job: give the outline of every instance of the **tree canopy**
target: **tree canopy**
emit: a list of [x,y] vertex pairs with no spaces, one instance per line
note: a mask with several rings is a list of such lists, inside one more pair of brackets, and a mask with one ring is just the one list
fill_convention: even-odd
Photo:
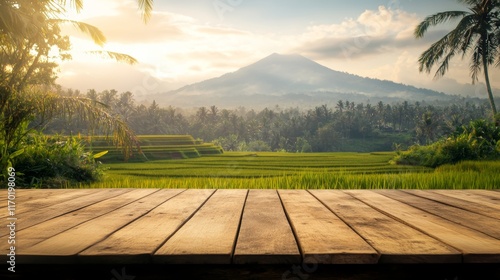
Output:
[[[64,60],[71,59],[70,51],[70,37],[61,34],[61,24],[72,24],[80,31],[89,35],[93,42],[98,46],[104,46],[106,39],[104,35],[97,27],[81,22],[63,19],[69,8],[79,12],[84,8],[84,1],[80,0],[67,1],[63,0],[0,0],[0,165],[2,173],[6,173],[6,167],[12,164],[12,155],[18,155],[22,150],[22,143],[29,131],[28,126],[36,117],[40,122],[31,128],[41,128],[47,121],[55,116],[71,114],[79,112],[78,116],[113,136],[116,144],[122,146],[125,155],[129,155],[134,147],[138,147],[138,143],[132,130],[120,119],[108,113],[106,105],[84,97],[65,97],[57,95],[54,90],[55,81],[57,77],[58,63]],[[104,54],[112,58],[130,63],[136,63],[135,59],[129,55],[103,50],[97,50],[93,53]],[[153,5],[153,0],[138,0],[139,7],[143,12],[143,18],[146,22],[150,17]]]

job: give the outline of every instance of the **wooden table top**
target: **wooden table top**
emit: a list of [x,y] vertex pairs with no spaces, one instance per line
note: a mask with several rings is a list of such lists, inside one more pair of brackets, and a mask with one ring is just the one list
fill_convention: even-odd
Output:
[[[77,189],[38,190],[18,189],[16,193],[14,215],[9,217],[6,189],[0,191],[0,219],[9,224],[8,218],[15,217],[16,263],[23,264],[125,263],[130,264],[152,263],[157,264],[279,264],[308,263],[322,264],[431,263],[500,263],[500,192],[485,190],[258,190],[200,189]],[[10,248],[8,242],[9,233],[3,225],[0,234],[1,262],[7,261]]]

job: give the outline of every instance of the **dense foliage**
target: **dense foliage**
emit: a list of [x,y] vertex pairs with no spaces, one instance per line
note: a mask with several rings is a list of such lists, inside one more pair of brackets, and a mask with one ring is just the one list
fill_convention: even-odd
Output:
[[99,180],[103,174],[104,169],[98,160],[96,161],[102,154],[95,155],[91,152],[87,151],[81,139],[76,137],[46,136],[39,134],[31,134],[25,137],[22,144],[24,152],[15,158],[16,170],[18,170],[17,177],[17,186],[46,187],[59,187],[67,183],[67,181],[80,182],[91,182]]
[[[115,90],[105,90],[101,92],[90,90],[86,93],[70,90],[60,90],[60,94],[67,96],[82,96],[109,105],[111,114],[118,115],[139,135],[170,134],[188,134],[208,142],[215,142],[227,151],[278,151],[301,152],[357,151],[362,152],[394,150],[392,148],[404,149],[416,143],[423,145],[429,144],[445,136],[451,135],[455,129],[476,119],[489,118],[491,112],[486,101],[479,102],[471,99],[458,100],[454,103],[441,104],[420,102],[412,103],[407,102],[392,104],[380,102],[376,104],[358,104],[348,101],[339,101],[334,109],[324,105],[309,109],[271,107],[261,110],[246,109],[242,107],[238,109],[220,109],[215,106],[198,108],[191,111],[170,107],[161,107],[154,101],[148,104],[138,104],[130,92],[119,93]],[[47,133],[63,133],[67,135],[81,132],[85,134],[90,132],[90,128],[76,119],[72,120],[60,118],[53,121],[47,128]]]
[[[21,156],[31,149],[50,150],[54,147],[50,145],[42,149],[38,146],[31,147],[30,134],[40,131],[46,123],[54,117],[67,115],[69,111],[92,126],[112,133],[115,142],[123,148],[124,152],[127,156],[136,144],[135,134],[121,120],[107,113],[104,105],[82,97],[65,97],[54,93],[54,84],[57,77],[58,63],[71,58],[69,37],[61,33],[62,25],[71,24],[84,33],[88,34],[98,46],[103,47],[106,39],[99,29],[86,23],[65,19],[69,9],[79,12],[83,7],[83,0],[64,1],[60,0],[14,0],[10,1],[0,0],[0,181],[7,179],[7,169],[23,158],[35,158],[31,155]],[[102,50],[92,51],[98,54],[102,54],[120,61],[135,63],[135,59],[125,54]],[[139,6],[143,12],[143,19],[147,19],[151,13],[153,1],[138,0]]]
[[496,159],[500,157],[500,128],[497,124],[483,120],[472,121],[469,125],[459,127],[456,132],[448,138],[441,140],[427,146],[414,145],[407,151],[403,152],[399,152],[397,157],[393,161],[398,164],[423,165],[423,166],[434,167],[446,164],[455,163],[466,160]]

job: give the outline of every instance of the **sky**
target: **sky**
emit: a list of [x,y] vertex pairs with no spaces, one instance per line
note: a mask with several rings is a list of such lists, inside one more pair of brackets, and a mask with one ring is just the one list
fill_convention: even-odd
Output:
[[[136,0],[84,0],[84,10],[79,13],[67,13],[67,17],[94,25],[102,30],[108,41],[103,48],[96,46],[88,37],[69,26],[63,27],[63,32],[71,37],[73,59],[61,63],[57,82],[64,87],[82,91],[115,89],[120,92],[131,91],[138,98],[145,98],[149,95],[177,89],[185,85],[220,76],[255,62],[273,53],[302,55],[334,70],[431,89],[451,94],[487,98],[482,77],[477,84],[472,86],[467,59],[454,58],[446,76],[435,80],[434,73],[418,72],[418,58],[429,46],[453,28],[451,24],[432,28],[423,39],[414,39],[413,30],[426,16],[443,11],[467,9],[455,0],[360,0],[356,1],[318,0],[154,0],[154,11],[150,20],[146,24],[141,18]],[[139,62],[133,66],[89,54],[89,51],[101,49],[125,53],[135,57]],[[489,73],[495,95],[500,96],[500,70],[498,66]]]

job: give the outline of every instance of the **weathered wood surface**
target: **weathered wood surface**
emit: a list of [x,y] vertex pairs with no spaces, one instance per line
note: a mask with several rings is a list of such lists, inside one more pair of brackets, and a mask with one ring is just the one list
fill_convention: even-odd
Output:
[[212,196],[194,216],[181,228],[161,247],[154,254],[153,261],[160,263],[197,263],[206,264],[210,263],[221,264],[230,264],[239,228],[242,213],[248,191],[246,190],[232,190],[222,189],[215,192]]
[[319,263],[345,264],[350,263],[360,264],[377,263],[378,259],[378,252],[373,248],[347,224],[345,223],[308,192],[299,190],[280,190],[279,193],[286,211],[296,234],[298,242],[302,251],[304,260]]
[[242,264],[250,263],[267,264],[294,263],[300,263],[301,257],[296,241],[277,192],[276,190],[250,190],[246,202],[234,256],[234,262]]
[[445,244],[391,217],[385,215],[346,193],[339,191],[335,192],[319,190],[310,192],[320,200],[330,209],[335,213],[381,254],[380,262],[397,263],[435,263],[458,262],[462,259],[460,252]]
[[[370,192],[355,190],[345,191],[352,195],[365,203],[381,212],[394,218],[414,228],[459,250],[463,255],[463,262],[500,262],[500,240],[480,232],[453,222],[425,211],[396,200],[384,195],[389,191],[384,190],[375,192]],[[390,190],[390,192],[398,193],[400,191]],[[495,226],[500,227],[500,221]]]
[[144,263],[150,262],[152,254],[195,213],[208,198],[213,194],[215,190],[187,190],[159,205],[147,214],[129,224],[120,230],[114,233],[104,240],[92,246],[79,254],[82,259],[87,262],[95,261],[100,263],[125,261],[129,263]]
[[[145,189],[59,190],[21,190],[16,190],[15,223],[16,259],[18,263],[112,263],[221,264],[285,264],[305,262],[309,263],[344,264],[403,263],[500,263],[500,193],[496,191],[476,190],[255,190]],[[7,190],[1,190],[0,220],[4,221],[0,231],[0,261],[5,262],[9,251],[8,237],[11,233],[7,226],[10,222],[7,210]]]

